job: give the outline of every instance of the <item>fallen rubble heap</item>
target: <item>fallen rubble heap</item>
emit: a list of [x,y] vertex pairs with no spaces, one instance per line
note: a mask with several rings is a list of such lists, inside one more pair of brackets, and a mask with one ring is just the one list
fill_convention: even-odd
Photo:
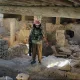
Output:
[[0,39],[0,58],[5,58],[7,56],[8,52],[8,42],[6,40]]
[[11,59],[16,57],[20,57],[24,54],[28,55],[26,54],[28,54],[28,49],[26,45],[24,44],[19,44],[13,47],[8,49],[8,52],[7,59]]

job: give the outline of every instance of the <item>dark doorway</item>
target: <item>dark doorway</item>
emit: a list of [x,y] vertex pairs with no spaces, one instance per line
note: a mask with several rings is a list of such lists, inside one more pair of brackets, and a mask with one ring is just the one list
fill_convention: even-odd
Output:
[[74,36],[74,31],[70,30],[66,30],[66,34],[70,36],[70,38],[73,38]]

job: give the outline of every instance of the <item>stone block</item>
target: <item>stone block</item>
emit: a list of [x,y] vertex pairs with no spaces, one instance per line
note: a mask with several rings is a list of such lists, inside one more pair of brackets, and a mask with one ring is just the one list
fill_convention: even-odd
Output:
[[8,76],[3,76],[5,77],[0,77],[0,80],[14,80],[12,78]]
[[29,80],[29,75],[27,74],[21,73],[17,75],[16,79],[19,80]]
[[65,47],[60,47],[59,50],[63,52],[65,53],[63,54],[70,55],[71,55],[72,51],[69,49]]
[[65,30],[57,30],[56,33],[56,37],[57,45],[60,46],[64,46],[65,44],[65,40],[66,42],[65,37]]
[[67,64],[67,65],[60,67],[59,66],[59,70],[66,71],[70,71],[71,69],[71,68],[70,64]]

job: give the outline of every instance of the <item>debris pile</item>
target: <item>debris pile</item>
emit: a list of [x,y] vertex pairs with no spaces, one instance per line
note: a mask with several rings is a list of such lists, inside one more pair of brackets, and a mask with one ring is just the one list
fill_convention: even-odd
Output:
[[5,58],[7,56],[8,52],[8,42],[6,40],[0,39],[0,58]]
[[0,80],[12,80],[14,79],[8,76],[2,76],[4,77],[0,77]]
[[[47,57],[42,59],[42,64],[47,67],[47,71],[49,72],[46,72],[50,74],[47,74],[46,73],[46,77],[49,75],[50,75],[50,77],[51,79],[51,74],[50,73],[52,73],[52,75],[55,73],[57,73],[58,77],[60,75],[59,79],[61,79],[61,76],[63,76],[63,78],[70,79],[75,79],[79,80],[80,78],[80,61],[79,60],[71,59],[58,58],[53,56],[49,56]],[[53,74],[52,72],[53,70]],[[54,71],[54,69],[55,69],[55,70]],[[43,73],[43,75],[44,75],[44,74]],[[56,77],[56,74],[55,75]]]
[[17,75],[16,79],[19,80],[29,80],[29,75],[27,74],[21,73]]
[[7,55],[8,59],[11,59],[17,57],[21,57],[23,53],[24,54],[28,54],[28,49],[26,45],[24,44],[17,44],[19,45],[15,45],[15,46],[8,49],[8,57]]
[[58,54],[61,55],[65,55],[63,56],[64,58],[66,54],[67,58],[76,59],[80,59],[80,47],[76,41],[72,40],[69,40],[71,41],[67,41],[69,42],[68,45],[69,46],[60,47],[56,48],[58,49]]

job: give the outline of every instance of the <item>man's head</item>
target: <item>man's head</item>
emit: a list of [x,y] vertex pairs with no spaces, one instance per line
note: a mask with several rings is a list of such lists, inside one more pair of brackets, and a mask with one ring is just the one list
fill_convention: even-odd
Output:
[[39,27],[41,23],[37,20],[35,21],[34,22],[35,26],[38,28]]

